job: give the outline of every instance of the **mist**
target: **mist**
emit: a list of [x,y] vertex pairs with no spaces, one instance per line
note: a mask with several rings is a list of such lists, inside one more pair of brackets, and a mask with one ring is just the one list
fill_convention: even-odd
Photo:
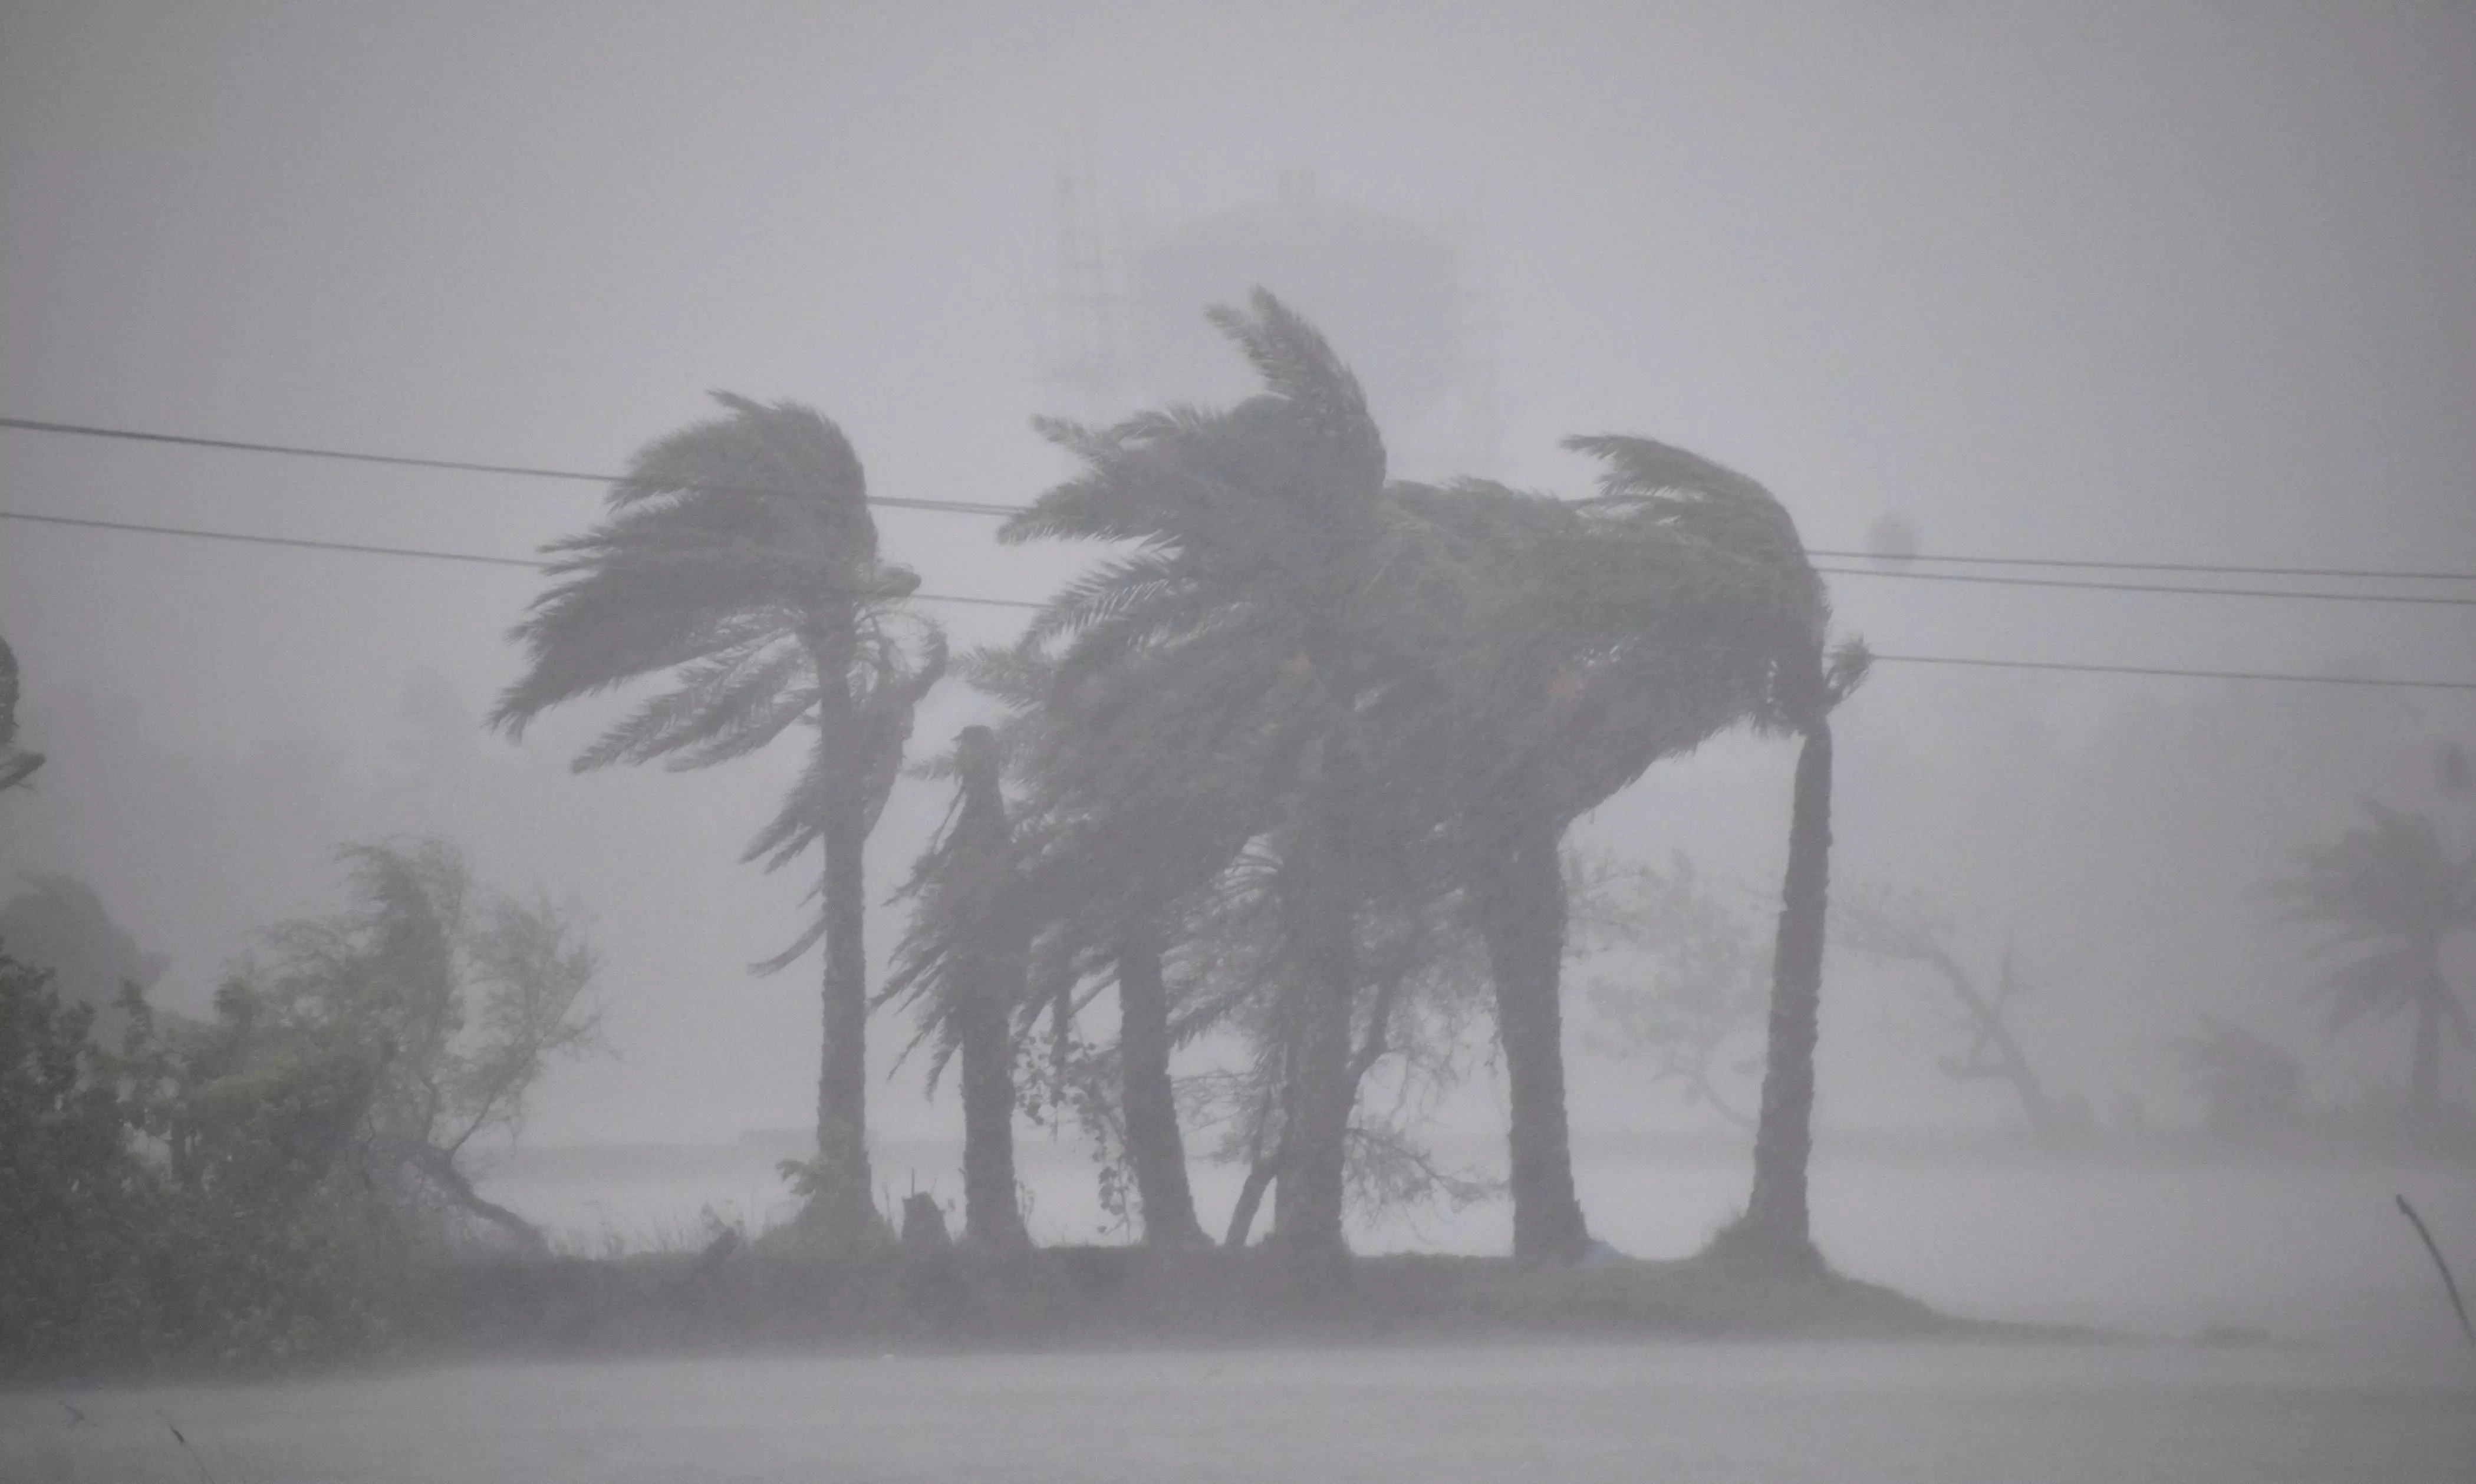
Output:
[[[414,1354],[520,1372],[577,1407],[576,1438],[632,1412],[660,1475],[719,1371],[748,1477],[808,1464],[788,1399],[811,1382],[858,1395],[955,1384],[1024,1477],[1265,1475],[1212,1452],[1220,1428],[1349,1432],[1331,1396],[1364,1374],[1375,1422],[1275,1476],[1632,1476],[1664,1456],[1620,1440],[1633,1412],[1666,1407],[1681,1478],[1909,1477],[1990,1386],[2054,1431],[1988,1433],[1954,1455],[2007,1477],[2024,1452],[2118,1436],[2113,1468],[2217,1478],[2272,1447],[2378,1462],[2322,1477],[2462,1477],[2476,1449],[2461,1320],[2436,1261],[2476,1274],[2476,12],[2452,4],[226,7],[17,2],[0,12],[0,634],[19,674],[0,759],[0,950],[125,1033],[136,980],[163,1027],[131,1167],[171,1170],[182,1076],[251,984],[308,1018],[308,925],[361,944],[353,848],[443,842],[471,1036],[518,921],[587,951],[548,1050],[446,1152],[467,1194],[407,1196],[424,1322],[260,1373],[354,1369],[353,1427],[186,1390],[262,1337],[38,1365],[0,1402],[10,1431],[130,1476],[176,1476],[193,1457],[134,1431],[56,1434],[52,1390],[116,1429],[161,1404],[217,1417],[224,1478],[488,1476],[533,1466],[494,1443],[434,1473],[372,1452],[406,1419],[480,1416],[452,1369],[415,1380],[384,1369]],[[660,439],[756,426],[711,394],[816,409],[862,466],[875,540],[836,600],[899,633],[854,697],[922,685],[853,846],[866,1134],[839,1153],[825,826],[788,864],[742,863],[832,734],[840,679],[775,740],[713,767],[571,765],[681,672],[666,665],[568,683],[534,562],[619,517]],[[1295,317],[1361,389],[1381,469],[1346,612],[1385,582],[1440,651],[1372,622],[1353,653],[1308,610],[1363,528],[1297,526],[1265,560],[1300,583],[1188,628],[1174,611],[1127,651],[1202,675],[1231,720],[1063,683],[1022,697],[990,668],[1033,624],[1070,675],[1115,676],[1070,584],[1128,554],[1204,550],[1123,509],[997,539],[1006,512],[1186,445],[1077,442],[1034,418],[1106,427],[1191,404],[1233,440]],[[1552,769],[1462,763],[1442,743],[1559,727],[1633,632],[1520,605],[1596,593],[1635,540],[1644,560],[1754,561],[1693,512],[1751,497],[1793,520],[1795,568],[1675,616],[1641,598],[1641,631],[1685,648],[1755,633],[1778,657],[1749,679],[1664,671],[1637,732],[1673,731],[1550,823],[1545,929],[1492,936],[1485,858],[1509,803]],[[976,1316],[654,1321],[619,1275],[577,1301],[607,1341],[471,1320],[470,1274],[535,1262],[757,1284],[801,1263],[923,1261],[906,1197],[955,1228]],[[1893,1293],[1956,1329],[1940,1351],[1884,1348],[1900,1323],[1659,1287],[1622,1333],[1526,1319],[1590,1310],[1554,1282],[1697,1283],[1766,1223],[1755,1131],[1811,1122],[1810,1242],[1831,1280]],[[1499,1263],[1542,1298],[1360,1277],[1336,1331],[1251,1316],[1240,1279],[1199,1270],[1101,1318],[1063,1274],[1087,1249]],[[1120,960],[1055,926],[1146,890],[1185,901],[1165,963],[1171,1134],[1184,1125],[1178,1243],[1147,1163]],[[2429,839],[2439,927],[2403,928],[2439,987],[2335,987],[2362,938],[2297,894],[2318,860]],[[932,929],[1014,868],[1113,829],[1182,829],[1202,866],[1171,852],[999,940],[940,953]],[[1825,735],[1829,922],[1807,1106],[1782,1110],[1775,1006],[1811,797],[1810,740]],[[1340,919],[1339,1057],[1374,1052],[1334,1120],[1326,1233],[1300,945]],[[1130,1344],[1184,1378],[1159,1401],[1157,1438],[1077,1473],[1070,1419],[1131,1373],[1102,1354]],[[959,732],[994,727],[1016,867],[971,866]],[[1785,1452],[1675,1410],[1696,1386],[1748,1419],[1804,1397],[1821,1420]],[[875,1471],[1001,1476],[996,1454],[930,1449],[890,1422],[853,1455]],[[1418,1451],[1461,1392],[1503,1401],[1458,1462]],[[966,1147],[966,1092],[998,1078],[1003,1177]],[[1622,454],[1572,435],[1656,439],[1693,471],[1623,484]],[[1502,532],[1578,520],[1591,541],[1520,568]],[[996,1051],[975,1051],[971,986],[1013,974]],[[1548,1045],[1518,1020],[1516,949],[1544,963]],[[1349,766],[1378,780],[1351,814],[1317,791]],[[1046,1275],[1013,1289],[969,1265],[1001,1249]],[[1376,678],[1324,712],[1300,675]],[[614,1476],[602,1442],[540,1476]],[[1238,566],[1219,555],[1175,579],[1201,592]]]

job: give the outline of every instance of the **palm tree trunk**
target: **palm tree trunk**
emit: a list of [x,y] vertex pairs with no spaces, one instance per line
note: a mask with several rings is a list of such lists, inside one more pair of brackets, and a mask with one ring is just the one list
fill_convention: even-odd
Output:
[[1130,924],[1119,942],[1116,957],[1122,1023],[1120,1048],[1127,1152],[1134,1173],[1147,1246],[1209,1246],[1195,1211],[1169,1068],[1170,1041],[1161,944],[1151,923]]
[[958,742],[963,793],[952,838],[954,884],[964,890],[978,919],[968,928],[975,941],[956,968],[954,1013],[964,1111],[965,1237],[974,1245],[1008,1252],[1030,1246],[1021,1213],[1014,1155],[1011,1017],[1023,998],[1026,947],[1013,925],[1011,839],[995,740],[985,728],[966,728]]
[[1013,1143],[1014,1091],[1011,1078],[1012,1047],[1006,1007],[992,995],[974,996],[976,1002],[956,1008],[965,1127],[963,1165],[966,1241],[997,1250],[1019,1250],[1030,1245],[1021,1213]]
[[1509,1159],[1516,1259],[1525,1261],[1570,1261],[1582,1256],[1590,1242],[1572,1178],[1561,1038],[1560,984],[1567,910],[1556,830],[1549,825],[1524,824],[1479,862],[1475,918],[1490,959],[1510,1095]]
[[2433,1114],[2439,1106],[2439,1059],[2443,1028],[2443,998],[2451,993],[2439,969],[2439,945],[2431,951],[2433,964],[2423,995],[2418,996],[2408,1105],[2418,1114]]
[[1805,732],[1795,775],[1791,837],[1776,938],[1765,1076],[1756,1133],[1752,1190],[1745,1216],[1714,1245],[1778,1267],[1811,1266],[1820,1262],[1811,1238],[1808,1194],[1819,1011],[1826,918],[1831,822],[1832,735],[1827,719],[1819,719]]
[[[1295,1132],[1275,1186],[1275,1233],[1282,1245],[1310,1259],[1345,1255],[1344,1202],[1348,1126],[1354,1088],[1349,1076],[1351,1016],[1355,980],[1354,923],[1345,904],[1325,900],[1309,906],[1301,992],[1304,998]],[[1340,895],[1335,888],[1314,893],[1319,899]]]
[[818,1101],[819,1182],[812,1198],[812,1211],[828,1242],[836,1246],[870,1245],[886,1234],[876,1207],[866,1133],[865,1104],[867,1082],[865,1028],[868,1008],[864,938],[865,890],[863,862],[866,829],[851,801],[837,797],[828,802],[829,815],[823,831],[825,936],[823,988],[823,1037]]
[[1358,979],[1357,921],[1358,879],[1355,872],[1351,807],[1355,803],[1355,762],[1343,739],[1329,734],[1322,750],[1322,766],[1306,790],[1306,809],[1298,840],[1300,859],[1290,897],[1300,966],[1296,1116],[1285,1130],[1286,1158],[1275,1190],[1275,1235],[1280,1244],[1310,1264],[1347,1257],[1344,1210],[1348,1126],[1355,1093],[1351,1071],[1353,1004]]

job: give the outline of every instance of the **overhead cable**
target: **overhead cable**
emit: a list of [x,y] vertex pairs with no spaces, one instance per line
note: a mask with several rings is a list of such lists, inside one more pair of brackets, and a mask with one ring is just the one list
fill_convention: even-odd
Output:
[[[1872,658],[1885,663],[2169,678],[2385,687],[2448,691],[2476,691],[2476,681],[2046,661],[1985,656],[1928,655],[1877,653]],[[49,526],[334,553],[541,570],[543,563],[526,558],[433,549],[205,530],[0,509],[0,518]],[[1048,605],[1030,600],[921,591],[912,596],[926,602],[1039,610]]]
[[[1865,560],[1886,563],[1877,567],[1822,569],[1838,575],[2091,588],[2095,590],[2168,592],[2209,596],[2314,598],[2322,600],[2465,604],[2469,599],[2120,584],[2070,580],[2001,579],[1907,571],[1908,562],[2171,574],[2425,581],[2476,581],[2476,571],[2458,571],[2149,561],[2121,559],[1944,554],[1895,554],[1815,548],[1808,555],[1831,560]],[[600,484],[634,483],[628,476],[557,468],[181,434],[125,428],[0,416],[0,429],[224,451]],[[996,503],[868,495],[871,504],[897,508],[1004,518],[1023,513],[1027,507]],[[756,486],[699,485],[722,493],[776,494],[784,492]]]

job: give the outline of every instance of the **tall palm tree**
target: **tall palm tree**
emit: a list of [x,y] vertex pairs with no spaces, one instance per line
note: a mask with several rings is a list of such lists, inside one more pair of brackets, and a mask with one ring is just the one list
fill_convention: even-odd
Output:
[[917,702],[944,670],[943,635],[903,603],[918,582],[908,569],[880,560],[860,462],[840,429],[809,408],[715,394],[729,415],[689,426],[644,448],[607,496],[608,519],[585,533],[549,546],[553,584],[512,632],[529,655],[526,673],[503,694],[490,723],[514,737],[546,709],[649,677],[668,677],[674,687],[643,704],[575,758],[577,770],[657,760],[676,770],[706,767],[753,754],[800,723],[815,732],[807,767],[777,815],[742,856],[775,870],[819,847],[824,864],[817,917],[790,949],[758,968],[773,973],[824,940],[824,1031],[818,1101],[818,1160],[807,1219],[828,1242],[868,1242],[879,1233],[866,1147],[866,970],[862,851],[896,779]]
[[963,1166],[966,1241],[994,1250],[1014,1251],[1030,1246],[1020,1209],[1013,1147],[1013,1018],[1024,1000],[1029,927],[1002,782],[999,737],[984,725],[962,730],[951,761],[960,790],[950,823],[922,857],[904,894],[920,902],[880,1001],[924,1002],[920,1038],[935,1040],[930,1086],[951,1057],[960,1059],[964,1125]]
[[2439,1074],[2445,1029],[2464,1048],[2474,1043],[2467,1008],[2444,977],[2442,943],[2456,932],[2476,928],[2476,850],[2456,857],[2442,842],[2432,820],[2366,801],[2364,820],[2335,839],[2297,850],[2293,875],[2269,882],[2265,890],[2279,905],[2279,921],[2323,929],[2315,955],[2348,954],[2318,986],[2329,1002],[2327,1028],[2333,1035],[2368,1017],[2407,1013],[2414,1019],[2409,1087],[2410,1106],[2428,1115],[2440,1104]]
[[1818,646],[1812,662],[1782,676],[1775,724],[1795,731],[1801,738],[1793,789],[1791,834],[1775,942],[1765,1071],[1756,1131],[1752,1186],[1746,1213],[1714,1241],[1715,1255],[1775,1271],[1811,1271],[1821,1263],[1811,1238],[1808,1189],[1820,1001],[1827,918],[1833,758],[1831,714],[1863,682],[1871,657],[1861,641],[1847,640],[1825,656]]
[[1357,910],[1378,811],[1364,765],[1366,702],[1399,675],[1367,642],[1365,598],[1385,548],[1385,451],[1357,383],[1317,331],[1260,289],[1245,310],[1214,309],[1212,318],[1256,367],[1266,390],[1224,413],[1181,408],[1140,414],[1105,431],[1047,422],[1043,430],[1087,466],[1002,530],[1002,540],[1058,537],[1136,542],[1068,587],[1032,625],[1031,641],[1055,645],[1065,681],[1142,659],[1149,682],[1117,692],[1134,731],[1211,735],[1238,753],[1254,812],[1231,848],[1258,838],[1276,860],[1300,1022],[1299,1107],[1290,1161],[1277,1186],[1276,1235],[1307,1254],[1341,1253],[1352,1013],[1359,981]]

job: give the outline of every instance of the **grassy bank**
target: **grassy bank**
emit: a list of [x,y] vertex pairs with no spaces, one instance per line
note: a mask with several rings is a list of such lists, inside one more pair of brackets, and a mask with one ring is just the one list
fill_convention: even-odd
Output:
[[1850,1338],[2026,1337],[2058,1333],[1950,1318],[1888,1289],[1825,1274],[1754,1280],[1697,1262],[1622,1261],[1583,1268],[1523,1269],[1502,1259],[1413,1255],[1360,1257],[1325,1282],[1311,1284],[1268,1253],[1063,1247],[1003,1259],[960,1251],[836,1259],[746,1250],[719,1262],[674,1254],[465,1264],[432,1274],[396,1333],[405,1349],[448,1356],[653,1353],[812,1348],[1011,1348],[1369,1343],[1502,1337]]

